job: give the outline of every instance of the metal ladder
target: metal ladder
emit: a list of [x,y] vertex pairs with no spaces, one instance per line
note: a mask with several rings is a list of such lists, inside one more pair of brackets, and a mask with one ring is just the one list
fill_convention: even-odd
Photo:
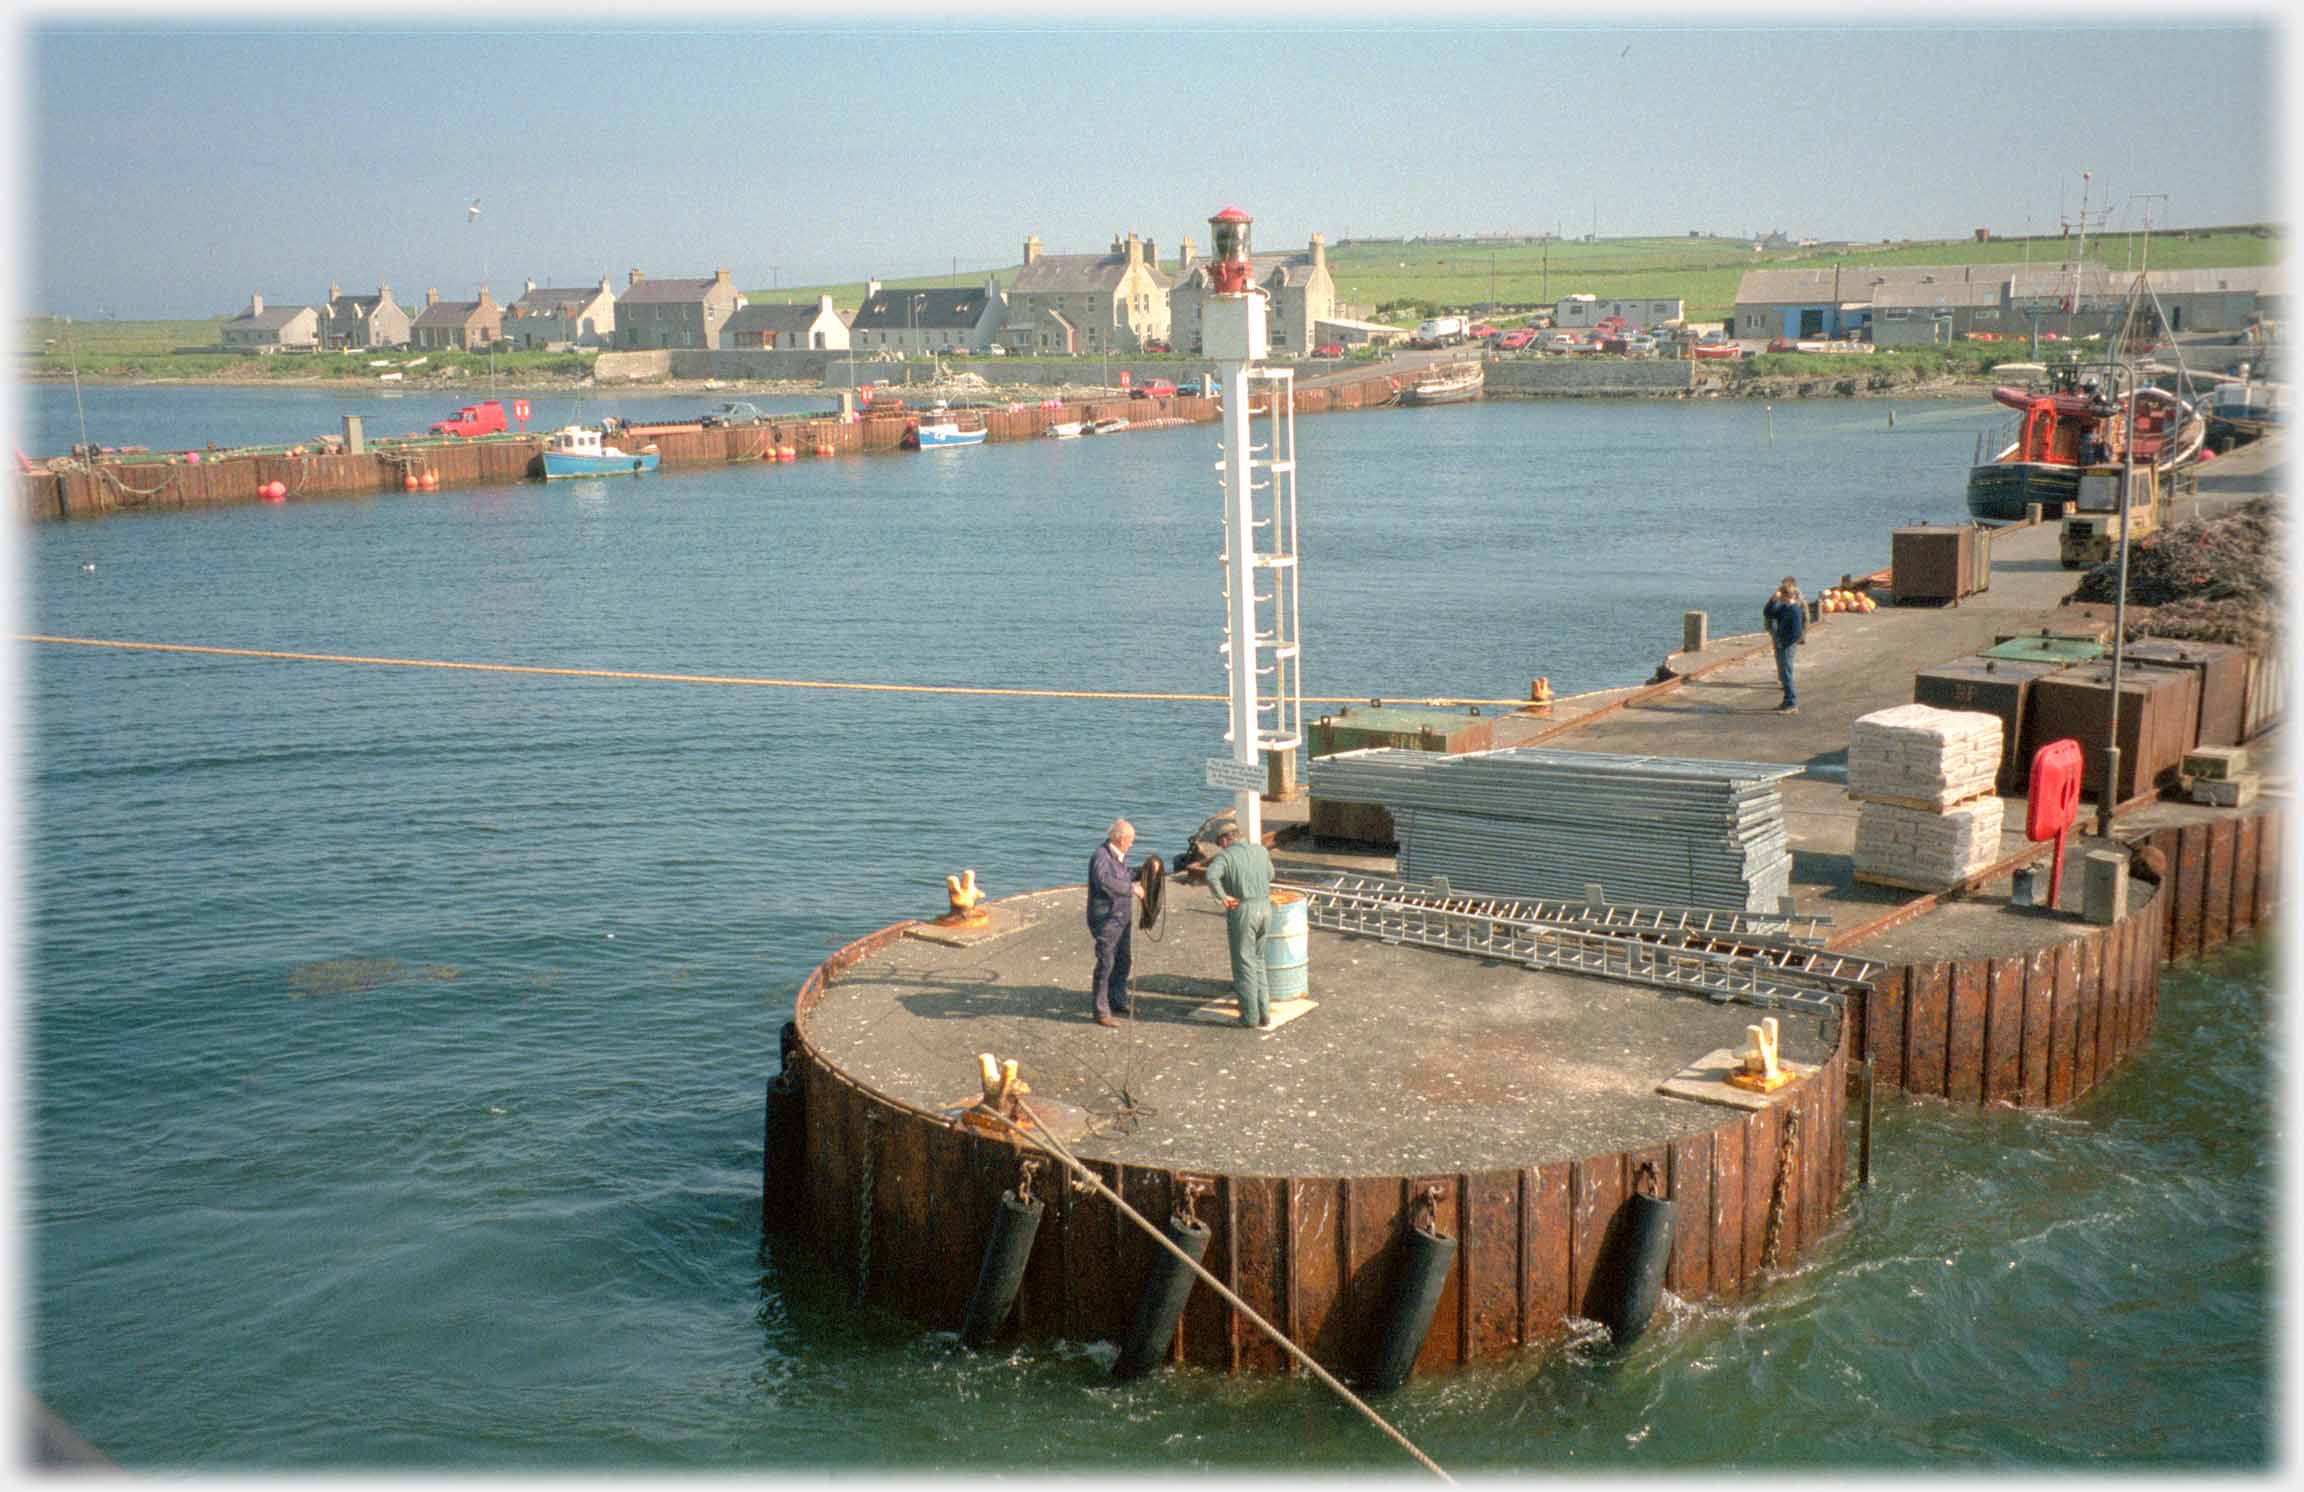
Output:
[[[1259,752],[1294,751],[1302,744],[1302,666],[1293,369],[1251,366],[1246,371],[1250,410],[1267,412],[1264,445],[1254,443],[1255,420],[1249,420],[1250,448],[1246,454],[1255,537],[1248,578],[1232,576],[1228,554],[1220,554],[1227,625],[1219,650],[1225,659],[1228,687],[1232,668],[1239,665],[1231,623],[1232,585],[1249,583],[1257,610],[1257,629],[1246,658],[1256,675],[1257,708],[1256,747]],[[1232,453],[1226,451],[1214,465],[1221,488]],[[1234,739],[1229,724],[1223,739]]]
[[[1307,919],[1311,927],[1408,944],[1700,993],[1714,1001],[1839,1013],[1850,990],[1868,990],[1878,965],[1818,948],[1757,944],[1706,934],[1653,933],[1648,935],[1500,914],[1503,905],[1437,895],[1432,888],[1409,886],[1407,897],[1324,884],[1292,887],[1307,896]],[[1539,904],[1585,911],[1580,903]]]
[[1337,875],[1327,877],[1320,887],[1487,914],[1515,921],[1539,921],[1631,935],[1733,940],[1769,944],[1821,946],[1829,940],[1830,917],[1785,911],[1774,913],[1607,902],[1598,898],[1576,901],[1553,898],[1503,898],[1456,891],[1443,880],[1422,884],[1375,876]]

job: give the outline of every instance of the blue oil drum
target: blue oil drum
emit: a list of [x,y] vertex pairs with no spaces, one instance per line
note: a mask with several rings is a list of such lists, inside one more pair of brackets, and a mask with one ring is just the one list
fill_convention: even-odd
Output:
[[1308,902],[1301,893],[1275,889],[1271,894],[1272,913],[1264,943],[1269,1001],[1275,1003],[1307,996],[1308,922]]

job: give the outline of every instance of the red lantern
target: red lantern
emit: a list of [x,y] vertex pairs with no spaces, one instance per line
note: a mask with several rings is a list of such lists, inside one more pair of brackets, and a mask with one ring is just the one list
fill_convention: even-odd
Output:
[[1243,294],[1251,287],[1253,266],[1250,257],[1250,229],[1253,219],[1237,207],[1229,205],[1210,218],[1212,259],[1210,271],[1210,293],[1222,295]]

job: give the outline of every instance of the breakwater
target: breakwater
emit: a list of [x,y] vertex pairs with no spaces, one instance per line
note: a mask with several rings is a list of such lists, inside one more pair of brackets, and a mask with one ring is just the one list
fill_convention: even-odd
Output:
[[[365,453],[319,452],[106,461],[19,474],[18,515],[32,521],[84,518],[116,512],[177,509],[258,502],[269,483],[279,482],[290,500],[407,491],[411,482],[442,487],[521,481],[537,475],[543,434],[504,435],[376,443]],[[707,429],[692,423],[629,425],[618,439],[655,445],[665,470],[764,461],[846,455],[897,449],[917,409],[882,412],[866,410],[850,421],[833,416],[772,419],[758,426]],[[1189,396],[1037,402],[981,411],[990,442],[1039,438],[1054,424],[1114,418],[1136,423],[1212,423],[1220,416],[1220,400]],[[1383,407],[1398,393],[1399,378],[1382,375],[1294,392],[1296,413]]]

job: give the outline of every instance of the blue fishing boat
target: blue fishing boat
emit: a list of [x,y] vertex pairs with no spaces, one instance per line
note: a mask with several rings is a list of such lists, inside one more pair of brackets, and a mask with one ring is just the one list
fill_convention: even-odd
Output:
[[639,475],[657,470],[660,458],[653,444],[636,453],[626,453],[617,447],[605,444],[600,429],[571,424],[549,435],[541,459],[545,480],[616,475]]

